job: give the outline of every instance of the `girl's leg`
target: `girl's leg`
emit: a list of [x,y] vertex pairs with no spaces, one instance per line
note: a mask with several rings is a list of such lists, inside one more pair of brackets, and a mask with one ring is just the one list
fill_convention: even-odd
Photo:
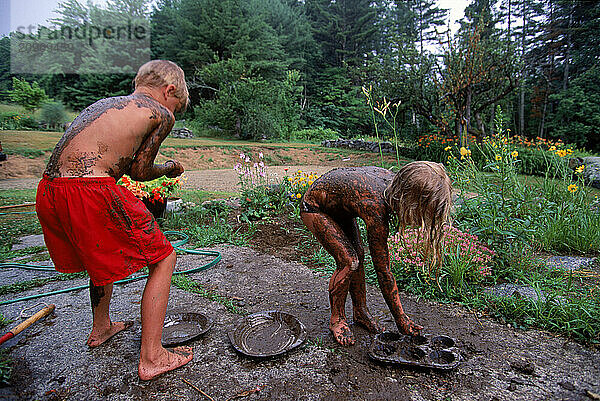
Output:
[[360,234],[360,230],[356,219],[352,219],[352,223],[345,227],[345,231],[353,246],[358,257],[359,262],[357,270],[351,273],[350,289],[349,289],[353,305],[353,316],[354,322],[363,326],[370,332],[374,333],[382,331],[380,327],[368,310],[366,302],[366,289],[364,263],[365,254]]
[[345,302],[349,290],[352,272],[358,268],[359,261],[356,252],[349,239],[339,224],[331,217],[323,213],[311,213],[303,212],[301,216],[304,223],[322,245],[328,253],[332,255],[336,262],[336,268],[329,282],[329,294],[331,310],[330,328],[337,342],[345,346],[354,344],[355,340],[347,323],[345,312]]

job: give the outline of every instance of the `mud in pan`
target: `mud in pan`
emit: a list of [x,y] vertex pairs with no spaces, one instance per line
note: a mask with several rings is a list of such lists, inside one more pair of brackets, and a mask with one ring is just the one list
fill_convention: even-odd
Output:
[[176,313],[166,315],[163,327],[162,339],[162,344],[165,346],[173,346],[182,344],[195,339],[207,332],[212,325],[212,320],[200,313]]
[[228,333],[229,339],[235,350],[247,356],[259,358],[271,357],[281,355],[301,345],[306,340],[306,331],[304,326],[295,316],[279,311],[263,311],[245,317],[236,322],[233,327]]

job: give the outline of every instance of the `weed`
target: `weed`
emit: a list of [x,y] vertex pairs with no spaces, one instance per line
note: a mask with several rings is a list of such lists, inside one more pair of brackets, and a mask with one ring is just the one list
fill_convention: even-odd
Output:
[[81,272],[77,273],[57,274],[51,277],[34,279],[26,281],[0,286],[0,295],[4,295],[14,293],[18,293],[26,291],[31,289],[40,287],[50,282],[66,281],[71,280],[88,277],[87,272]]
[[9,384],[13,368],[13,362],[8,353],[8,349],[0,349],[0,386],[5,386]]
[[243,315],[248,313],[236,306],[232,300],[224,296],[217,294],[213,291],[204,288],[192,279],[183,275],[177,275],[172,277],[172,284],[178,288],[188,292],[197,294],[204,298],[217,302],[225,307],[231,313]]

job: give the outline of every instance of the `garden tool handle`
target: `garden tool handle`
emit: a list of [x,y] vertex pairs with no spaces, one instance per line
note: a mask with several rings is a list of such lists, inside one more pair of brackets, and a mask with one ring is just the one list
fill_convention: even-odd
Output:
[[55,308],[55,304],[50,304],[42,309],[38,312],[24,321],[19,324],[12,329],[1,337],[0,338],[0,344],[12,338],[37,321],[53,312]]

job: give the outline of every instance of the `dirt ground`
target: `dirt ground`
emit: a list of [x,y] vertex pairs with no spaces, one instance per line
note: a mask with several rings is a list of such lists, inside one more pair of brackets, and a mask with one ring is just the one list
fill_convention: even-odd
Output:
[[[233,400],[434,400],[592,400],[600,394],[600,351],[544,331],[514,329],[458,305],[433,303],[405,294],[400,294],[406,312],[430,334],[444,334],[456,339],[462,362],[455,370],[448,372],[379,364],[368,357],[372,336],[359,327],[352,326],[358,344],[347,348],[337,345],[328,331],[329,310],[327,289],[328,277],[302,262],[303,253],[297,247],[303,240],[296,229],[299,223],[282,216],[258,225],[249,247],[220,246],[212,249],[222,252],[222,260],[213,268],[186,275],[212,293],[210,297],[189,293],[172,286],[168,313],[201,312],[213,320],[213,326],[206,334],[190,343],[196,353],[192,363],[149,382],[142,382],[137,377],[140,337],[139,303],[145,280],[115,286],[112,307],[113,320],[133,320],[135,325],[96,350],[84,345],[91,326],[88,292],[83,290],[0,306],[0,312],[17,323],[21,312],[27,308],[40,309],[39,301],[56,304],[55,314],[34,325],[1,347],[7,349],[15,367],[10,387],[0,388],[0,400]],[[233,301],[244,314],[276,309],[294,315],[306,326],[308,340],[304,345],[283,356],[265,360],[248,358],[236,352],[230,343],[227,334],[241,315],[225,307],[215,296]],[[232,188],[238,177],[221,179],[228,170],[188,171],[187,187]],[[368,285],[367,301],[371,312],[389,331],[395,329],[390,313],[377,287]],[[0,283],[7,284],[39,277],[40,273],[3,268],[0,272]],[[85,280],[53,283],[19,294],[24,296],[86,284]],[[183,271],[203,265],[208,259],[195,255],[180,255],[176,270]],[[37,182],[36,177],[0,180],[0,186],[15,187],[17,181],[28,187]],[[304,170],[333,168],[314,158]],[[13,294],[0,296],[0,301],[15,298]],[[279,167],[291,171],[301,164]],[[351,318],[351,304],[348,300],[347,315]],[[336,165],[345,165],[346,161],[338,160]],[[259,386],[261,391],[247,393]]]
[[[304,165],[330,167],[365,165],[369,165],[378,163],[379,155],[372,153],[347,152],[342,153],[313,148],[285,148],[266,145],[252,148],[242,147],[212,147],[178,148],[162,147],[156,160],[159,164],[170,159],[175,159],[181,162],[186,171],[225,169],[232,169],[240,160],[239,156],[241,152],[252,155],[254,160],[258,160],[258,152],[263,153],[265,163],[269,166],[297,166]],[[47,152],[42,156],[32,158],[16,155],[9,155],[6,161],[0,163],[0,180],[36,178],[41,177],[51,153]],[[387,161],[393,162],[395,159],[389,155],[383,155]]]

